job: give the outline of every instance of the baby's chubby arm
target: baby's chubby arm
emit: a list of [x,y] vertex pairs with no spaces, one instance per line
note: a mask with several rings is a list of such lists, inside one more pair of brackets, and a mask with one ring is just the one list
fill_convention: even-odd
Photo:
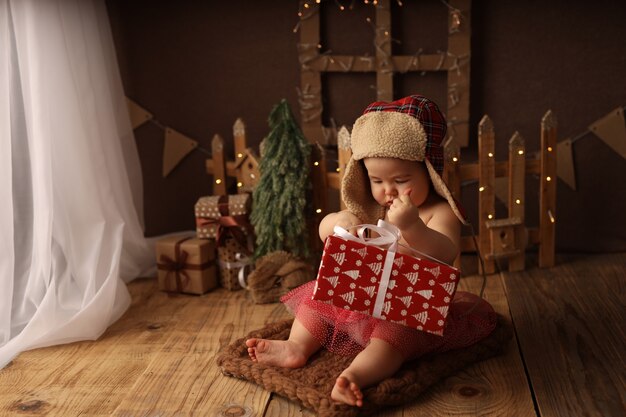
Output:
[[448,264],[452,264],[459,253],[460,234],[460,223],[452,211],[445,202],[435,207],[433,215],[427,226],[419,215],[419,208],[412,203],[409,196],[410,192],[395,199],[387,214],[388,221],[399,228],[406,243],[411,247],[432,257],[440,260]]
[[347,210],[342,211],[328,214],[324,218],[320,223],[319,228],[319,235],[321,240],[325,241],[326,237],[333,234],[333,230],[336,225],[344,228],[355,235],[356,229],[350,229],[350,227],[361,224],[361,220],[353,214]]

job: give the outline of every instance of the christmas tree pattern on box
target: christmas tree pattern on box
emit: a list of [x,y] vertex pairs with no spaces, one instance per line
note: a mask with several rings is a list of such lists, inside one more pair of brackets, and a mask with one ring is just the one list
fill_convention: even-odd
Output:
[[[390,275],[388,288],[384,297],[380,318],[386,320],[438,335],[442,335],[450,303],[456,290],[460,274],[458,270],[450,266],[432,261],[396,253]],[[378,247],[344,239],[337,236],[329,236],[326,241],[312,299],[372,316],[378,292],[387,251]]]

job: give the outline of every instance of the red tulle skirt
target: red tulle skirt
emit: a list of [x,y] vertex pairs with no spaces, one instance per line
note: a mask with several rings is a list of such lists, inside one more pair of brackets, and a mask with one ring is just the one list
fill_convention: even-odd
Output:
[[372,337],[384,340],[398,350],[407,360],[414,359],[427,353],[440,352],[466,347],[488,336],[496,326],[497,316],[492,307],[488,302],[471,293],[457,291],[451,303],[443,336],[439,336],[355,312],[339,308],[329,304],[311,299],[316,281],[311,281],[291,291],[282,297],[281,301],[324,347],[334,353],[353,356],[365,348]]

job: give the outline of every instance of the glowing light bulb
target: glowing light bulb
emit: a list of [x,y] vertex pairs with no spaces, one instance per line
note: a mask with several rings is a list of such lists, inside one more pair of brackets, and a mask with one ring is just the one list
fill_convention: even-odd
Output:
[[547,150],[549,151],[547,152],[552,152],[553,148],[550,146],[548,146]]
[[479,192],[483,192],[485,189],[484,185],[483,187],[482,185],[479,189]]
[[339,167],[335,169],[337,170],[335,171],[340,172],[340,168]]
[[318,208],[317,210],[316,208],[316,213],[318,213],[318,214],[322,212],[322,210]]
[[520,203],[521,205],[521,200],[520,199],[516,199],[515,202],[515,203],[519,205]]
[[457,29],[459,28],[461,23],[460,14],[458,11],[454,11],[452,14],[452,27],[453,29]]
[[546,181],[551,181],[551,177],[549,176],[547,176],[546,179]]
[[492,158],[494,156],[493,153],[489,152],[488,155],[489,158]]
[[319,162],[317,161],[315,161],[314,164],[314,166],[319,166]]
[[488,214],[487,218],[488,216],[488,219],[492,219],[493,217],[493,215],[492,214]]
[[222,182],[222,180],[220,179],[216,179],[215,182],[217,184],[221,184]]
[[238,158],[242,158],[243,156],[243,154],[242,153],[238,153],[237,156]]
[[525,154],[524,153],[524,150],[518,150],[518,154],[521,155]]
[[453,157],[452,160],[453,162],[457,162],[458,160],[458,158],[457,157]]
[[243,183],[242,182],[238,182],[237,184],[237,188],[238,186],[239,188],[243,186]]

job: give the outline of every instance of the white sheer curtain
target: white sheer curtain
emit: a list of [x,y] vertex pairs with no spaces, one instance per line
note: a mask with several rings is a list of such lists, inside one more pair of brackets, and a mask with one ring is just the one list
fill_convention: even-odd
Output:
[[23,350],[98,337],[127,309],[130,299],[125,282],[149,271],[154,262],[152,249],[144,238],[142,228],[142,188],[140,167],[123,93],[104,0],[0,0],[0,369]]

